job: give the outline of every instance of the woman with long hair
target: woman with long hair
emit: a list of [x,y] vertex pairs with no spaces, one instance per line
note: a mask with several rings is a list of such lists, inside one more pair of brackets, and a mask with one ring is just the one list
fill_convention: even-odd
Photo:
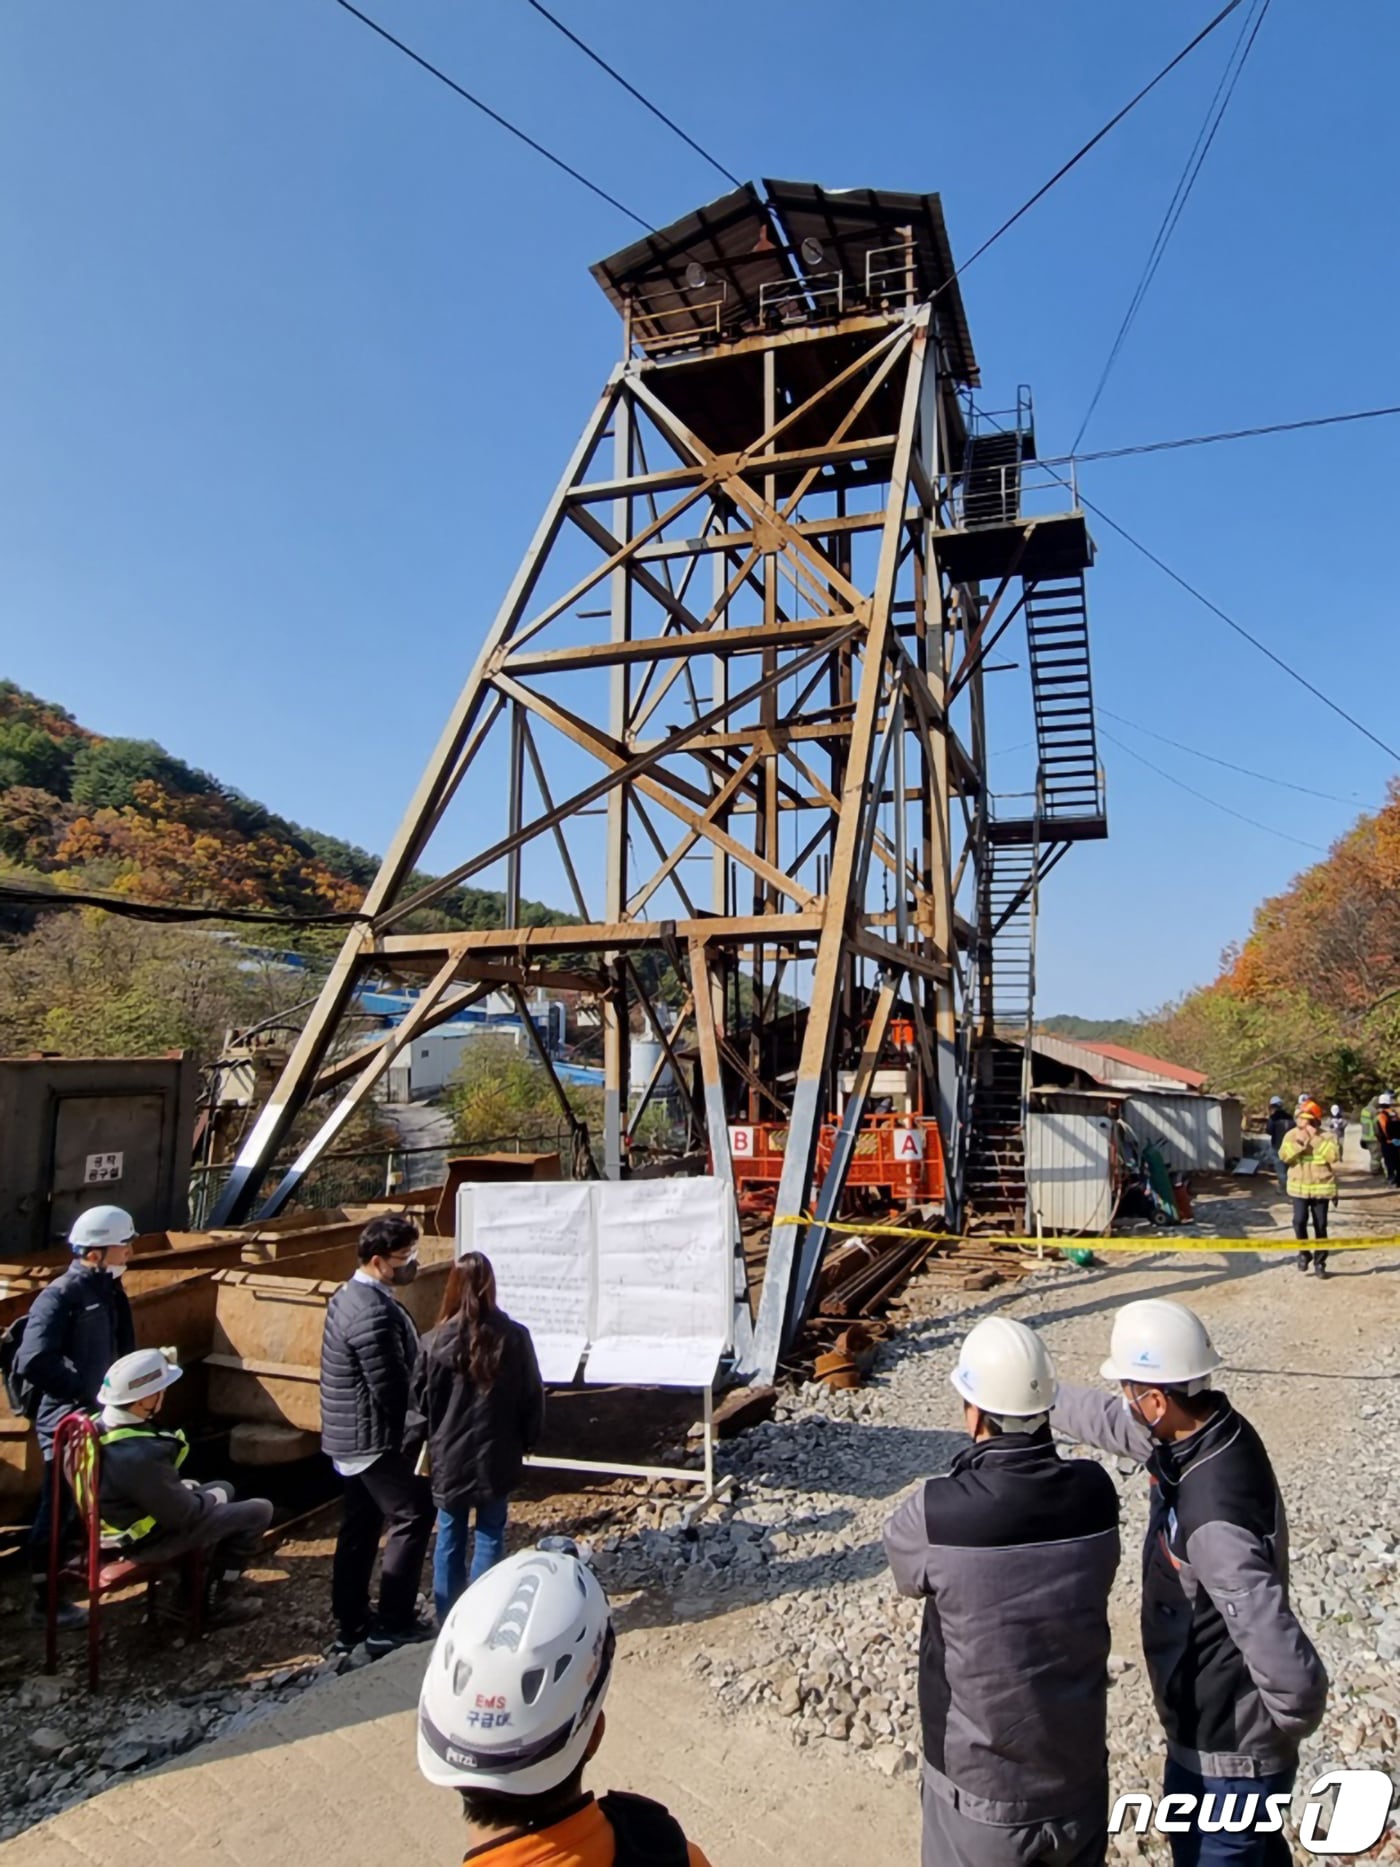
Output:
[[[438,1514],[434,1569],[434,1597],[439,1626],[463,1590],[504,1556],[509,1494],[519,1482],[525,1454],[539,1441],[544,1419],[544,1392],[530,1333],[498,1306],[491,1262],[481,1253],[469,1252],[452,1266],[437,1323],[422,1339],[413,1378],[407,1438],[426,1443],[428,1473]],[[469,1569],[467,1558],[474,1515],[476,1530]]]

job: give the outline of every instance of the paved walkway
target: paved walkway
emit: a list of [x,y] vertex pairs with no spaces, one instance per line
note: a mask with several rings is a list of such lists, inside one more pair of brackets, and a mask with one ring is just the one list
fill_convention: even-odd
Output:
[[[334,1863],[334,1867],[448,1867],[461,1858],[465,1840],[457,1797],[425,1784],[415,1766],[413,1709],[424,1654],[411,1650],[323,1687],[245,1732],[108,1791],[1,1846],[3,1867],[272,1867]],[[888,1782],[832,1744],[816,1756],[756,1720],[720,1718],[710,1694],[684,1672],[681,1659],[699,1643],[693,1628],[624,1634],[607,1707],[608,1730],[592,1779],[595,1787],[631,1788],[666,1801],[717,1867],[762,1867],[762,1863],[916,1861],[918,1853],[917,1786],[911,1777]]]

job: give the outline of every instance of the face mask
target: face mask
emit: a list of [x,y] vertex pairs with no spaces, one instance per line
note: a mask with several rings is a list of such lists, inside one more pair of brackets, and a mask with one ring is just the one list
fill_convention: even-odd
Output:
[[125,1263],[113,1265],[109,1264],[103,1267],[109,1276],[117,1280],[123,1279],[129,1266]]
[[396,1286],[405,1286],[410,1284],[415,1280],[419,1270],[418,1260],[414,1258],[404,1263],[392,1267],[392,1283]]

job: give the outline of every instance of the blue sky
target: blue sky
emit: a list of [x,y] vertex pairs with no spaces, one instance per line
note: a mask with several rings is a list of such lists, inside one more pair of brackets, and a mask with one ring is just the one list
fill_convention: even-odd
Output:
[[[631,224],[541,162],[326,1],[13,0],[0,11],[0,400],[0,669],[105,732],[154,738],[288,815],[377,849],[387,840],[566,455],[619,348],[619,326],[586,267],[633,237]],[[958,7],[896,0],[868,16],[825,0],[763,0],[720,23],[648,0],[557,0],[557,10],[739,174],[942,191],[956,256],[971,250],[1210,16],[1210,7],[986,0]],[[1321,13],[1303,0],[1274,0],[1237,96],[1085,444],[1107,446],[1398,401],[1392,330],[1400,280],[1391,196],[1400,150],[1393,96],[1400,14],[1372,0]],[[1085,468],[1087,494],[1363,720],[1395,738],[1394,604],[1378,547],[1388,537],[1400,431],[1381,423]],[[1255,908],[1348,825],[1351,809],[1236,777],[1109,722],[1110,731],[1164,769],[1297,842],[1230,820],[1107,744],[1112,839],[1072,853],[1044,892],[1040,1007],[1128,1015],[1208,978]],[[1235,33],[1232,21],[967,275],[963,287],[990,407],[1033,385],[1042,453],[1066,450]],[[1101,528],[1090,597],[1099,702],[1172,738],[1368,806],[1382,799],[1390,763]],[[723,189],[722,180],[517,0],[376,0],[366,9],[659,226]],[[993,676],[993,749],[1029,736],[1023,687]]]

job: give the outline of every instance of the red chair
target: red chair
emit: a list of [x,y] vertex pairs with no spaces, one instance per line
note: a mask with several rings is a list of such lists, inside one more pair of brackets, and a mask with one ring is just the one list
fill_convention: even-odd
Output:
[[[55,1494],[51,1518],[47,1605],[45,1671],[52,1675],[57,1669],[57,1620],[60,1578],[68,1577],[84,1582],[88,1592],[88,1688],[98,1690],[102,1597],[144,1579],[146,1583],[146,1618],[153,1617],[155,1583],[160,1575],[179,1568],[187,1573],[191,1603],[191,1634],[201,1639],[206,1552],[200,1549],[164,1562],[143,1562],[103,1549],[99,1501],[100,1457],[99,1431],[93,1419],[84,1413],[69,1413],[59,1421],[53,1446]],[[66,1483],[73,1497],[84,1530],[85,1552],[65,1565],[60,1560],[62,1511],[60,1487]]]

